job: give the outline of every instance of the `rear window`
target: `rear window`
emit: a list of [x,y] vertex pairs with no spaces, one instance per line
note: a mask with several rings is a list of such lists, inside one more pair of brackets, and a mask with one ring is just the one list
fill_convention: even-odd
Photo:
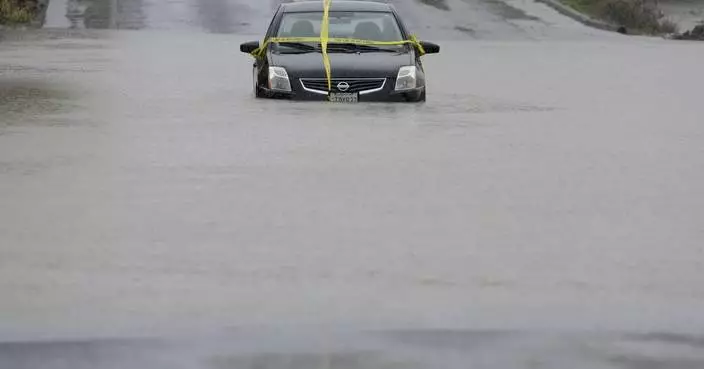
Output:
[[[329,38],[353,38],[378,41],[399,41],[403,39],[399,26],[392,12],[329,12]],[[298,13],[284,13],[276,37],[319,37],[323,12],[302,12]]]

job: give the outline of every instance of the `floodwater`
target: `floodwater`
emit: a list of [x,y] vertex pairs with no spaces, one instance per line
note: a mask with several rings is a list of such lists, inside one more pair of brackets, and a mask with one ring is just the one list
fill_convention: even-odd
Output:
[[[469,25],[439,21],[442,10],[406,2],[398,5],[414,24],[428,23],[421,35],[442,45],[442,54],[427,56],[428,102],[420,105],[386,104],[343,105],[255,100],[251,92],[251,57],[238,53],[238,43],[261,37],[242,31],[212,32],[192,14],[196,2],[180,2],[186,15],[136,29],[77,28],[5,33],[0,44],[0,341],[0,368],[460,368],[648,368],[700,368],[704,366],[704,156],[702,44],[604,34],[570,22],[536,3],[446,2],[454,10],[448,19],[461,19],[460,10],[483,9]],[[259,10],[246,16],[251,25],[266,23],[264,2],[223,2]],[[167,337],[176,341],[139,341],[143,337]],[[457,31],[469,26],[487,33]]]

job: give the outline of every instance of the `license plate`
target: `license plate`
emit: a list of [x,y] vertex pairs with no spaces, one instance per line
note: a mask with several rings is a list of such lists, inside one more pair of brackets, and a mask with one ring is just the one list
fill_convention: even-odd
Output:
[[337,93],[331,92],[329,96],[331,102],[346,103],[357,103],[358,101],[358,94],[356,93]]

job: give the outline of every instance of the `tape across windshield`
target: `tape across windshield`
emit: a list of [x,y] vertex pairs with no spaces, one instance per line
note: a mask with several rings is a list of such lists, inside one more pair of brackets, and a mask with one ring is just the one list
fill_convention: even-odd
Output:
[[[327,52],[327,47],[329,40],[329,11],[332,0],[323,0],[324,2],[323,18],[321,24],[320,40],[322,52],[323,60],[326,76],[328,88],[328,92],[330,92],[332,88],[331,85],[331,68],[329,56]],[[329,99],[329,93],[328,96]]]
[[301,42],[320,42],[328,89],[329,93],[332,89],[331,65],[327,49],[328,43],[340,43],[364,45],[379,46],[392,46],[410,44],[417,48],[421,56],[425,55],[425,51],[416,37],[412,34],[408,40],[396,41],[380,41],[349,38],[329,38],[329,12],[332,0],[323,0],[323,15],[321,27],[320,37],[273,37],[264,41],[260,47],[251,53],[254,57],[261,58],[265,56],[268,46],[272,43]]

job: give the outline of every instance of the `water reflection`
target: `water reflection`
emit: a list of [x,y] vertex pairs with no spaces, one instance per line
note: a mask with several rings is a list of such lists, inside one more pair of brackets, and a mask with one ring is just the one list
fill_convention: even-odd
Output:
[[122,29],[142,29],[146,27],[146,16],[144,12],[144,0],[120,0],[116,2],[116,15],[117,13],[115,28]]
[[69,20],[71,28],[104,29],[141,29],[145,27],[145,16],[143,10],[143,0],[67,0],[66,12],[66,16]]
[[274,9],[280,4],[281,0],[145,0],[51,0],[49,28],[96,29],[175,29],[202,30],[212,33],[231,34],[235,33],[252,32],[259,34],[263,32]]
[[33,118],[62,111],[69,107],[70,97],[68,92],[53,84],[35,80],[16,79],[0,79],[0,111],[2,111],[3,117],[0,127],[12,125],[15,120],[25,122]]
[[229,7],[227,3],[219,0],[198,0],[197,2],[199,11],[199,15],[203,27],[210,32],[217,33],[232,33],[234,29]]

